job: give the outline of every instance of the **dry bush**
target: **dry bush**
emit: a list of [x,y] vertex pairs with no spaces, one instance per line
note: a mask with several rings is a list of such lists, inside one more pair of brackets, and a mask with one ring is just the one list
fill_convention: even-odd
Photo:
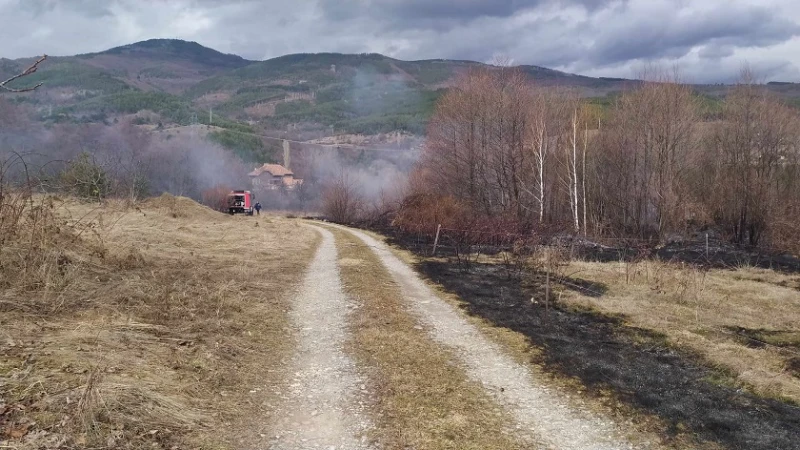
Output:
[[527,273],[531,273],[539,271],[541,266],[539,258],[537,258],[537,251],[540,244],[539,240],[534,236],[516,239],[512,244],[511,249],[501,252],[501,264],[505,271],[506,275],[509,279],[520,279]]
[[[80,263],[79,253],[104,254],[102,244],[93,239],[91,233],[80,233],[73,226],[69,226],[55,214],[55,203],[53,197],[43,196],[33,196],[23,188],[17,188],[3,184],[0,179],[0,243],[0,288],[10,288],[31,291],[43,290],[49,293],[56,293],[70,283],[70,275],[75,265]],[[0,310],[19,307],[0,299]]]
[[226,185],[217,185],[202,192],[202,203],[207,206],[217,211],[226,212],[228,208],[227,198],[232,189]]
[[94,156],[87,152],[82,152],[77,158],[69,162],[66,168],[60,175],[60,186],[62,191],[67,192],[80,198],[91,200],[101,200],[108,196],[111,190],[111,181],[106,171],[96,160]]
[[779,251],[784,251],[796,257],[800,258],[800,223],[797,219],[800,215],[800,200],[796,200],[783,206],[782,210],[777,215],[776,219],[771,227],[770,239],[773,249]]
[[362,222],[369,228],[383,228],[389,226],[397,215],[407,194],[406,192],[407,186],[404,180],[397,179],[394,184],[380,191],[377,197],[365,203],[364,210],[362,216]]
[[564,290],[564,286],[568,279],[567,271],[570,260],[570,251],[566,246],[557,244],[535,246],[531,255],[523,281],[534,294],[532,301],[537,303],[542,302],[545,306],[545,320],[549,320],[549,310],[556,297],[560,299]]
[[322,197],[322,211],[325,216],[334,222],[348,224],[352,223],[359,219],[363,211],[365,202],[363,197],[356,186],[345,173],[340,176],[340,177],[323,188]]
[[435,235],[438,224],[447,229],[455,229],[463,227],[469,214],[466,206],[452,196],[441,196],[434,194],[418,193],[405,198],[400,206],[392,225],[407,233],[422,235]]

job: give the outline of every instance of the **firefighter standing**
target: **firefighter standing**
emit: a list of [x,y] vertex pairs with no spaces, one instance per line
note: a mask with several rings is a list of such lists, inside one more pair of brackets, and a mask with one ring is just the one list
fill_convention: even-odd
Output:
[[260,215],[260,211],[262,207],[261,206],[260,202],[258,202],[255,204],[255,208],[257,215]]

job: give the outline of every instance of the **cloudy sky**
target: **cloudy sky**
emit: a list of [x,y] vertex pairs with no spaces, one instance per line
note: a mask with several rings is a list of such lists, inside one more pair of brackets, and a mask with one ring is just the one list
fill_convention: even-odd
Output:
[[533,64],[586,75],[633,77],[646,65],[678,66],[686,79],[695,82],[730,82],[746,62],[765,80],[800,81],[800,7],[797,0],[0,0],[0,57],[14,58],[39,54],[67,55],[97,51],[155,37],[190,39],[218,50],[257,60],[298,52],[377,52],[403,59],[449,58],[489,61],[500,54],[519,64]]

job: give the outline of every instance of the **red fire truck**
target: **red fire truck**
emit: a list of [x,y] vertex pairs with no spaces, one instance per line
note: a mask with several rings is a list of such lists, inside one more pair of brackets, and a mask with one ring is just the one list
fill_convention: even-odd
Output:
[[253,215],[254,209],[253,195],[250,191],[240,190],[233,190],[228,196],[228,212],[232,215],[239,213],[250,215]]

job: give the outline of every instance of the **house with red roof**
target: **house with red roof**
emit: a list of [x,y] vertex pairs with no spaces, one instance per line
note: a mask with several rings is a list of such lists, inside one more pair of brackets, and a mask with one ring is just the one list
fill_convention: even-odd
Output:
[[253,190],[281,190],[279,189],[293,190],[303,184],[303,179],[295,178],[293,172],[289,169],[279,164],[264,164],[248,174],[250,176]]

